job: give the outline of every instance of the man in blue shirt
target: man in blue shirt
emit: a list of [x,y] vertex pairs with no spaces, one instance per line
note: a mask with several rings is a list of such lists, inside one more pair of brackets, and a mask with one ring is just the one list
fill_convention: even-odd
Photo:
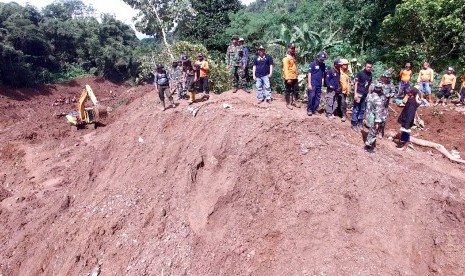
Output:
[[322,88],[325,76],[325,72],[326,68],[324,62],[327,58],[326,53],[321,52],[316,56],[316,60],[311,63],[309,67],[308,74],[308,83],[307,94],[308,98],[307,111],[307,115],[311,116],[317,112],[320,104],[320,100],[322,91]]
[[372,78],[373,62],[367,61],[365,64],[365,68],[356,75],[354,89],[354,100],[352,112],[352,117],[351,121],[352,125],[352,129],[356,132],[363,130],[363,121],[365,113],[366,105],[366,100],[368,93],[369,88],[372,82]]
[[337,100],[336,95],[341,94],[340,75],[340,68],[342,65],[341,59],[336,59],[333,63],[333,67],[332,67],[326,71],[326,84],[327,88],[326,97],[326,116],[330,119],[335,119],[334,112],[337,107]]
[[[271,104],[271,89],[270,80],[272,76],[273,68],[273,61],[271,57],[265,53],[265,49],[262,45],[258,49],[258,55],[254,58],[253,63],[253,78],[256,82],[257,92],[258,104],[262,103],[266,99],[267,104]],[[265,96],[263,93],[263,88],[265,91]]]

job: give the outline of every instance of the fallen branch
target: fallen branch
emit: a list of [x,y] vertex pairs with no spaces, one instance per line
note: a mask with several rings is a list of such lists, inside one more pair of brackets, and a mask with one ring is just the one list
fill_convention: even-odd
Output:
[[436,149],[451,161],[463,164],[465,164],[465,160],[458,158],[454,157],[443,145],[425,140],[416,138],[414,137],[410,137],[410,142],[416,145],[422,146],[429,147]]

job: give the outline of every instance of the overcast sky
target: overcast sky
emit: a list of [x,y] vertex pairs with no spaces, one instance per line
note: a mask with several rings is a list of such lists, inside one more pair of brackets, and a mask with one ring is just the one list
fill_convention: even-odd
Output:
[[[97,1],[81,0],[87,5],[91,5],[98,11],[96,12],[114,14],[116,18],[124,22],[129,25],[133,26],[132,19],[137,13],[129,6],[121,0],[113,0]],[[13,1],[9,0],[0,0],[0,2],[16,2],[24,6],[27,2],[28,3],[40,9],[45,6],[54,2],[54,0],[17,0]],[[254,1],[253,0],[241,0],[241,3],[248,4]],[[139,33],[136,34],[140,38],[144,36]]]

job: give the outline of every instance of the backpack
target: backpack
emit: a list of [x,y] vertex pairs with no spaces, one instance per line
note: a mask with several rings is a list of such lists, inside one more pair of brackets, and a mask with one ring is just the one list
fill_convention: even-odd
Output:
[[163,71],[160,73],[157,72],[155,77],[155,81],[158,85],[163,86],[169,85],[168,84],[168,80],[169,82],[168,75],[166,72],[167,71]]

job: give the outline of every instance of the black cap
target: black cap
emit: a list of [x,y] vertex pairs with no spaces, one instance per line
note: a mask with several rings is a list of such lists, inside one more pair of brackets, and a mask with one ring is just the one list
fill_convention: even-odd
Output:
[[158,69],[162,69],[165,67],[161,64],[157,64],[156,67]]
[[232,35],[231,40],[235,40],[233,39],[237,40],[240,38],[236,35]]
[[181,57],[181,61],[185,61],[189,60],[188,56],[186,55],[182,55]]

